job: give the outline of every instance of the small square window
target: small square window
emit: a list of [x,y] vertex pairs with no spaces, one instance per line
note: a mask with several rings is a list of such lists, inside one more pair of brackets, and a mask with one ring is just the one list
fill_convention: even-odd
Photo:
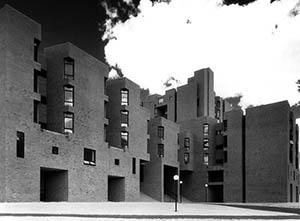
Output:
[[115,159],[114,162],[115,165],[119,166],[120,164],[120,160],[119,159]]
[[96,156],[94,155],[96,155],[96,151],[91,149],[85,148],[84,149],[84,164],[92,165],[96,165],[96,159],[95,161]]
[[52,146],[52,154],[58,155],[59,149],[58,147],[54,146]]

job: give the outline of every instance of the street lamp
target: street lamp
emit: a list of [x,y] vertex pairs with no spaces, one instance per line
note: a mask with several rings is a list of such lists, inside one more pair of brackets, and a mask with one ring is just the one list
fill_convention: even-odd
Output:
[[180,183],[180,203],[182,203],[182,187],[183,181],[181,179],[179,183]]
[[177,212],[177,196],[178,198],[177,194],[178,196],[177,190],[178,192],[178,186],[177,188],[178,184],[179,183],[177,183],[179,179],[179,176],[178,175],[174,175],[173,178],[175,182],[175,212]]
[[205,184],[205,199],[207,203],[208,201],[208,184]]

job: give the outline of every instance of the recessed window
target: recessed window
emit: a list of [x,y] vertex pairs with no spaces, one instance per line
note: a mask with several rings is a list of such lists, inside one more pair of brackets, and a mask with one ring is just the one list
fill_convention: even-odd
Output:
[[69,112],[65,112],[64,115],[64,132],[67,133],[74,133],[74,114]]
[[226,134],[223,138],[223,146],[226,147],[227,147],[228,143],[227,139],[227,135]]
[[208,165],[209,161],[209,157],[208,153],[204,153],[204,156],[203,161],[204,165]]
[[84,149],[84,164],[92,165],[96,165],[96,161],[95,160],[96,156],[95,155],[96,151],[91,149],[85,148]]
[[72,79],[73,81],[74,77],[74,59],[73,59],[69,57],[65,58],[64,59],[64,78],[68,79]]
[[207,150],[209,147],[209,139],[208,138],[204,138],[203,141],[203,146],[204,150]]
[[223,123],[223,127],[224,131],[227,131],[227,120],[224,120]]
[[224,151],[224,163],[227,163],[228,159],[227,151]]
[[158,147],[158,156],[160,157],[164,157],[164,144],[158,144],[157,149]]
[[43,95],[41,95],[41,104],[47,105],[47,97]]
[[122,131],[121,134],[121,146],[123,149],[128,148],[128,135],[129,135],[127,131]]
[[34,39],[34,61],[37,62],[38,62],[38,53],[40,42],[38,39]]
[[107,132],[108,128],[108,125],[104,124],[104,141],[107,142],[108,142],[108,138],[107,134],[108,130]]
[[147,139],[147,153],[150,153],[150,139]]
[[191,149],[190,148],[190,138],[184,138],[184,148],[187,150]]
[[147,134],[149,134],[150,128],[150,122],[151,121],[147,120]]
[[187,164],[189,163],[190,159],[190,154],[188,153],[184,153],[184,163]]
[[24,154],[25,150],[24,149],[25,137],[23,132],[17,131],[17,138],[16,149],[16,153],[17,157],[22,158],[24,158]]
[[209,125],[207,124],[203,124],[203,132],[204,136],[208,136],[209,132]]
[[59,148],[55,146],[52,146],[52,154],[58,155],[59,152]]
[[115,165],[119,166],[120,164],[120,160],[119,159],[115,159],[114,162]]
[[35,69],[34,70],[34,92],[38,93],[38,81],[39,71]]
[[158,126],[158,136],[160,139],[164,139],[164,127],[162,126]]
[[132,158],[132,174],[136,174],[136,158]]
[[64,105],[67,106],[73,107],[74,105],[74,86],[70,85],[65,85],[64,88]]
[[121,105],[127,105],[125,106],[129,105],[129,93],[128,89],[124,88],[122,89],[121,90]]
[[127,110],[121,110],[121,127],[128,127],[128,123],[129,113]]
[[34,100],[33,107],[34,105],[33,112],[33,122],[36,123],[38,122],[38,111],[39,101]]

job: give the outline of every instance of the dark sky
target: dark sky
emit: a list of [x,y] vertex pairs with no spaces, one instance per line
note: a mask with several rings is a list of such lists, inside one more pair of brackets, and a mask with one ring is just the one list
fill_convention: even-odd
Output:
[[19,11],[33,19],[42,25],[42,47],[46,47],[52,45],[65,42],[71,42],[82,49],[101,60],[104,61],[104,45],[101,39],[101,34],[98,30],[98,21],[104,19],[105,12],[99,7],[97,7],[97,0],[30,0],[0,0],[0,8],[7,3]]

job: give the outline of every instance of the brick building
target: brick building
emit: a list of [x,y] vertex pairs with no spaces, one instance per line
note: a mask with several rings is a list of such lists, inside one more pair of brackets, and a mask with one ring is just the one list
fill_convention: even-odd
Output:
[[[196,71],[186,84],[176,89],[167,90],[164,95],[151,94],[127,78],[108,79],[109,67],[69,42],[45,48],[43,52],[39,48],[41,40],[41,25],[7,5],[0,10],[0,181],[0,201],[138,201],[142,192],[159,201],[166,201],[180,193],[186,198],[196,202],[276,202],[299,201],[299,130],[295,122],[298,112],[292,110],[286,101],[246,109],[245,113],[241,110],[232,110],[229,104],[222,98],[215,95],[212,69],[207,68]],[[174,182],[173,178],[176,174],[180,175],[181,184]]]

